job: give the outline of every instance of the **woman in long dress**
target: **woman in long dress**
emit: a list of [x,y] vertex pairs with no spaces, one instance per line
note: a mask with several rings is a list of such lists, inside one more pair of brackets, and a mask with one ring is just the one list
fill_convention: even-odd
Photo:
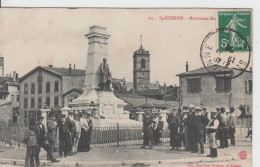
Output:
[[86,114],[80,119],[81,131],[81,135],[78,146],[78,151],[81,152],[88,152],[90,149],[90,138],[92,130],[93,125],[92,124],[92,120],[88,117],[90,117],[90,114],[88,113]]

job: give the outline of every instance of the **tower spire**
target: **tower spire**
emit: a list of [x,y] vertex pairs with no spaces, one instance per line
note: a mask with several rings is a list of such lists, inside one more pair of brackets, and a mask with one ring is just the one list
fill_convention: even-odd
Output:
[[142,33],[140,36],[140,40],[141,46],[140,44],[140,49],[143,49],[142,42]]

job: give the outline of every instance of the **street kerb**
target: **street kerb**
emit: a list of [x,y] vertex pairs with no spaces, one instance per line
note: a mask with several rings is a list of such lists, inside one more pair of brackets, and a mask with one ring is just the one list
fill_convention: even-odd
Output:
[[[79,166],[131,166],[138,163],[142,163],[147,165],[170,164],[197,163],[204,162],[218,162],[229,161],[233,159],[232,156],[221,156],[217,158],[202,157],[198,157],[186,159],[178,159],[158,160],[152,160],[142,161],[136,160],[116,161],[111,161],[103,162],[97,161],[97,162],[77,161],[71,161],[66,160],[62,161],[62,160],[58,163],[52,163],[48,161],[44,160],[41,160],[41,165],[50,166],[76,166],[76,164]],[[24,160],[8,159],[0,159],[0,164],[9,164],[24,165]]]

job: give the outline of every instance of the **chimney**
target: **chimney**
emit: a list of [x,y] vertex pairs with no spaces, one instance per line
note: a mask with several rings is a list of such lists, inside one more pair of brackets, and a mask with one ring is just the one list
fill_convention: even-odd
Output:
[[187,60],[186,62],[186,72],[190,71],[189,70],[189,65]]
[[69,74],[70,74],[72,69],[71,64],[69,64]]
[[16,81],[18,81],[18,73],[16,73]]
[[13,81],[16,81],[16,73],[17,72],[13,71]]
[[75,63],[74,65],[74,70],[75,68]]
[[53,68],[53,65],[49,65],[50,68]]

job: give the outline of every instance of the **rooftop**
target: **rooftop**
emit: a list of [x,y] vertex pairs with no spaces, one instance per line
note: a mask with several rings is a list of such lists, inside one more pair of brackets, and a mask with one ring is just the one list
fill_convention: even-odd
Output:
[[45,67],[41,66],[41,67],[46,69],[47,70],[54,72],[61,75],[66,75],[64,76],[69,75],[76,76],[85,75],[85,70],[78,69],[74,69],[72,68],[70,72],[69,69],[70,68],[58,67]]
[[209,71],[215,73],[222,73],[226,72],[227,73],[231,73],[233,70],[229,68],[227,68],[217,65],[212,65],[206,68],[201,68],[194,70],[178,74],[176,76],[194,75],[199,74],[209,74]]
[[62,76],[84,76],[85,74],[85,70],[77,69],[70,68],[72,69],[61,67],[51,67],[39,66],[35,68],[29,72],[19,79],[19,81],[22,81],[23,80],[35,72],[39,70],[43,70],[44,71],[61,77]]

